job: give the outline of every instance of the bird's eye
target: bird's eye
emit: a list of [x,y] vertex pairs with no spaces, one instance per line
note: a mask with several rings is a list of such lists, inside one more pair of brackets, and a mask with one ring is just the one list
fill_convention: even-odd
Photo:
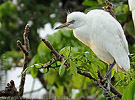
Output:
[[76,21],[74,20],[73,20],[69,22],[68,23],[72,24]]

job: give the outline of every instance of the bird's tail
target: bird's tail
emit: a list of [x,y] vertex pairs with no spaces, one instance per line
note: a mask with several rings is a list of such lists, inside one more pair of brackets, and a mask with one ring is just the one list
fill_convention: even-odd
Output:
[[135,9],[133,9],[132,12],[132,17],[134,25],[135,28]]

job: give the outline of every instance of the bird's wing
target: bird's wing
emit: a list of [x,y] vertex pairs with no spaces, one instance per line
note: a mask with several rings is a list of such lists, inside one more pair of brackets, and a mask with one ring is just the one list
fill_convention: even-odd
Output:
[[135,0],[128,0],[129,8],[132,13],[132,17],[134,24],[135,27]]
[[126,39],[122,28],[118,21],[117,21],[108,13],[104,11],[101,11],[101,14],[99,11],[96,16],[96,13],[96,12],[92,14],[95,15],[94,17],[93,15],[93,21],[91,22],[93,31],[93,38],[95,39],[94,41],[96,45],[110,53],[112,57],[113,57],[120,68],[125,68],[123,69],[127,71],[130,67],[130,63],[128,55],[129,53],[127,40]]

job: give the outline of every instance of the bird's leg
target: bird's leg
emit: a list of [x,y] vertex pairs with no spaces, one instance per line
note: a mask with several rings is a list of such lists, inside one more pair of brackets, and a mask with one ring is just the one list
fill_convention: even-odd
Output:
[[114,62],[110,65],[108,70],[105,76],[106,79],[108,76],[108,81],[107,86],[108,92],[110,92],[110,88],[111,80],[111,74],[113,66],[116,64],[115,59]]
[[110,93],[110,89],[111,79],[111,71],[108,76],[108,79],[107,88]]
[[105,76],[106,79],[110,74],[114,65],[116,64],[115,59],[114,61],[110,66],[109,64],[109,68]]

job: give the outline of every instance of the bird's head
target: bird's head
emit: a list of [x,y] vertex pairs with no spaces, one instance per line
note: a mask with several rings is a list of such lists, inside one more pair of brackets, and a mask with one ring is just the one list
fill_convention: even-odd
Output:
[[85,14],[81,12],[73,12],[69,14],[68,13],[66,23],[63,24],[55,28],[56,29],[65,28],[69,29],[73,29],[78,28],[84,25],[85,25],[86,21],[85,20]]

